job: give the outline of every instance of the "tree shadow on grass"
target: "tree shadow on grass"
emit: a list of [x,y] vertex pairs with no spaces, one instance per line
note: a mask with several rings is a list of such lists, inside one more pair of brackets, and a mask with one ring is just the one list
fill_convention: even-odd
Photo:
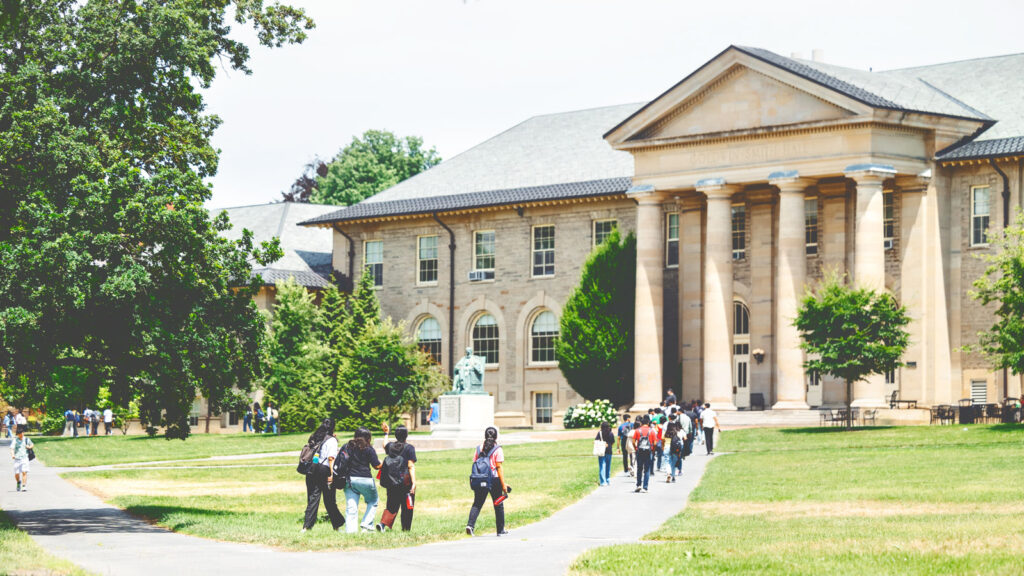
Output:
[[173,531],[179,531],[198,524],[198,520],[190,520],[174,522],[170,520],[175,517],[195,518],[224,517],[238,515],[237,512],[221,510],[216,510],[179,506],[153,505],[137,505],[125,507],[125,512],[142,521],[159,525]]
[[864,431],[884,430],[892,428],[891,426],[855,426],[849,429],[838,426],[833,427],[815,427],[793,428],[785,428],[780,430],[781,433],[790,435],[797,434],[801,435],[808,434],[850,433]]

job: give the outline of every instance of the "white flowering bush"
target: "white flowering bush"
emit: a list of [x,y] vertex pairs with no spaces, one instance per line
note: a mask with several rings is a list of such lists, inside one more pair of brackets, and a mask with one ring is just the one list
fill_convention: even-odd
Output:
[[600,399],[571,406],[567,409],[563,420],[565,428],[590,428],[599,426],[604,421],[614,426],[617,421],[617,413],[615,408],[609,400]]

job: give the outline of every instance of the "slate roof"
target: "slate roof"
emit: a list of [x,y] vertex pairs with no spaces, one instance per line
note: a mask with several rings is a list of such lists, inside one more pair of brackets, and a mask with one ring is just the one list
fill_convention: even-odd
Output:
[[979,140],[971,142],[938,155],[939,160],[945,161],[958,160],[995,158],[1016,155],[1024,155],[1024,135],[1015,137],[987,140]]
[[[253,270],[253,274],[260,274],[265,285],[273,285],[276,281],[294,277],[299,284],[311,288],[322,288],[327,286],[332,269],[332,235],[330,231],[298,226],[299,222],[341,209],[339,206],[281,202],[270,204],[225,208],[234,227],[221,234],[228,239],[239,239],[244,228],[253,232],[255,242],[267,241],[278,237],[284,256],[267,267]],[[215,214],[222,210],[210,210]]]
[[594,197],[624,193],[632,185],[630,176],[578,182],[450,195],[403,199],[381,202],[365,202],[299,223],[306,226],[326,223],[368,219],[376,217],[418,215],[454,211],[462,209],[515,204],[558,199]]

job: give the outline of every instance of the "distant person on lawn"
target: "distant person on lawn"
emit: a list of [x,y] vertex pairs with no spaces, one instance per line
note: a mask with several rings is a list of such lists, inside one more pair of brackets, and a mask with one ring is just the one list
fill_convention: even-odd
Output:
[[[378,501],[378,490],[370,470],[380,469],[381,465],[377,454],[372,445],[372,439],[370,431],[366,428],[359,428],[355,433],[354,438],[347,444],[346,449],[350,458],[348,483],[345,489],[346,501],[346,531],[353,534],[360,528],[365,531],[374,531],[375,527],[374,523]],[[357,523],[359,501],[361,496],[366,504],[366,509],[361,523]]]
[[6,438],[12,438],[12,428],[14,419],[12,411],[8,410],[4,417],[3,422],[3,426]]
[[269,433],[278,434],[278,416],[279,414],[272,402],[267,402],[266,409],[267,424],[266,425],[266,432]]
[[[252,423],[252,412],[251,408],[247,406],[244,413],[243,418],[243,432],[249,432],[253,430]],[[312,422],[315,423],[315,420]]]
[[18,425],[16,438],[12,442],[10,448],[13,461],[13,470],[17,488],[16,491],[27,491],[27,479],[30,465],[29,462],[28,449],[33,448],[33,443],[30,439],[25,437],[24,433],[26,428],[25,425]]
[[335,427],[334,421],[329,418],[325,418],[317,429],[308,438],[308,445],[314,449],[319,448],[316,454],[315,461],[306,475],[307,505],[302,532],[306,532],[316,524],[321,496],[333,527],[336,531],[345,524],[345,520],[337,506],[336,497],[336,490],[333,484],[333,464],[338,452],[338,441],[334,435]]
[[253,431],[257,433],[262,433],[264,430],[264,426],[265,416],[261,406],[259,402],[254,402],[253,406],[254,422]]
[[112,433],[113,413],[111,408],[107,407],[103,412],[103,419],[105,431],[105,435],[110,436]]
[[717,413],[711,408],[710,403],[705,403],[704,409],[701,413],[701,417],[703,424],[706,449],[708,455],[714,455],[714,445],[715,431],[720,429]]
[[489,427],[485,430],[484,443],[476,449],[473,460],[475,465],[478,459],[487,459],[492,476],[488,487],[473,486],[474,498],[466,527],[466,533],[472,537],[475,533],[475,525],[484,503],[489,493],[494,504],[496,531],[498,536],[510,534],[505,528],[504,503],[509,490],[504,478],[503,468],[504,456],[502,448],[497,442],[498,432],[495,427]]
[[[403,424],[395,428],[395,442],[387,442],[389,430],[387,423],[383,423],[384,437],[385,444],[384,448],[385,458],[382,465],[381,483],[386,489],[387,493],[385,510],[376,528],[380,533],[392,529],[395,518],[400,513],[402,531],[410,531],[413,517],[416,487],[415,464],[417,460],[415,447],[407,442],[408,430]],[[388,485],[394,481],[394,486]]]

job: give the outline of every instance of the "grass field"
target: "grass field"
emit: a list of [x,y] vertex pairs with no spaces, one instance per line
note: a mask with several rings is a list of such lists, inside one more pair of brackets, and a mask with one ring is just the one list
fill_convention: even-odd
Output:
[[744,430],[725,432],[721,442],[722,455],[712,462],[686,510],[646,538],[658,543],[604,547],[582,555],[572,566],[574,575],[634,575],[636,567],[657,558],[658,574],[725,574],[752,573],[773,575],[818,574],[860,575],[1021,574],[1024,570],[1021,552],[1024,548],[1024,428],[1017,426],[973,426],[861,429],[846,433],[837,429]]
[[28,534],[17,529],[4,513],[0,510],[0,574],[15,576],[61,576],[65,575],[80,576],[85,576],[89,574],[71,563],[48,554],[38,545],[31,538]]
[[[421,452],[417,470],[418,487],[413,532],[402,533],[342,535],[332,532],[321,507],[321,523],[307,534],[300,534],[305,503],[305,484],[292,465],[275,467],[227,468],[125,469],[67,473],[64,477],[98,494],[115,505],[176,531],[221,540],[258,543],[290,549],[302,550],[398,547],[464,537],[463,531],[473,495],[467,486],[472,450]],[[507,522],[511,529],[541,519],[584,496],[596,486],[596,462],[590,454],[591,440],[573,440],[506,447],[506,480],[515,489],[506,504]],[[487,504],[476,526],[479,533],[494,531],[493,514]],[[339,492],[339,506],[344,514],[344,498]],[[382,489],[378,517],[382,510],[385,495]],[[274,458],[259,462],[276,463],[280,459]]]
[[202,458],[232,455],[298,451],[306,441],[309,433],[272,435],[254,434],[194,435],[185,440],[169,440],[163,437],[125,436],[121,435],[71,438],[57,437],[39,437],[34,439],[38,456],[49,466],[76,467],[123,463]]

